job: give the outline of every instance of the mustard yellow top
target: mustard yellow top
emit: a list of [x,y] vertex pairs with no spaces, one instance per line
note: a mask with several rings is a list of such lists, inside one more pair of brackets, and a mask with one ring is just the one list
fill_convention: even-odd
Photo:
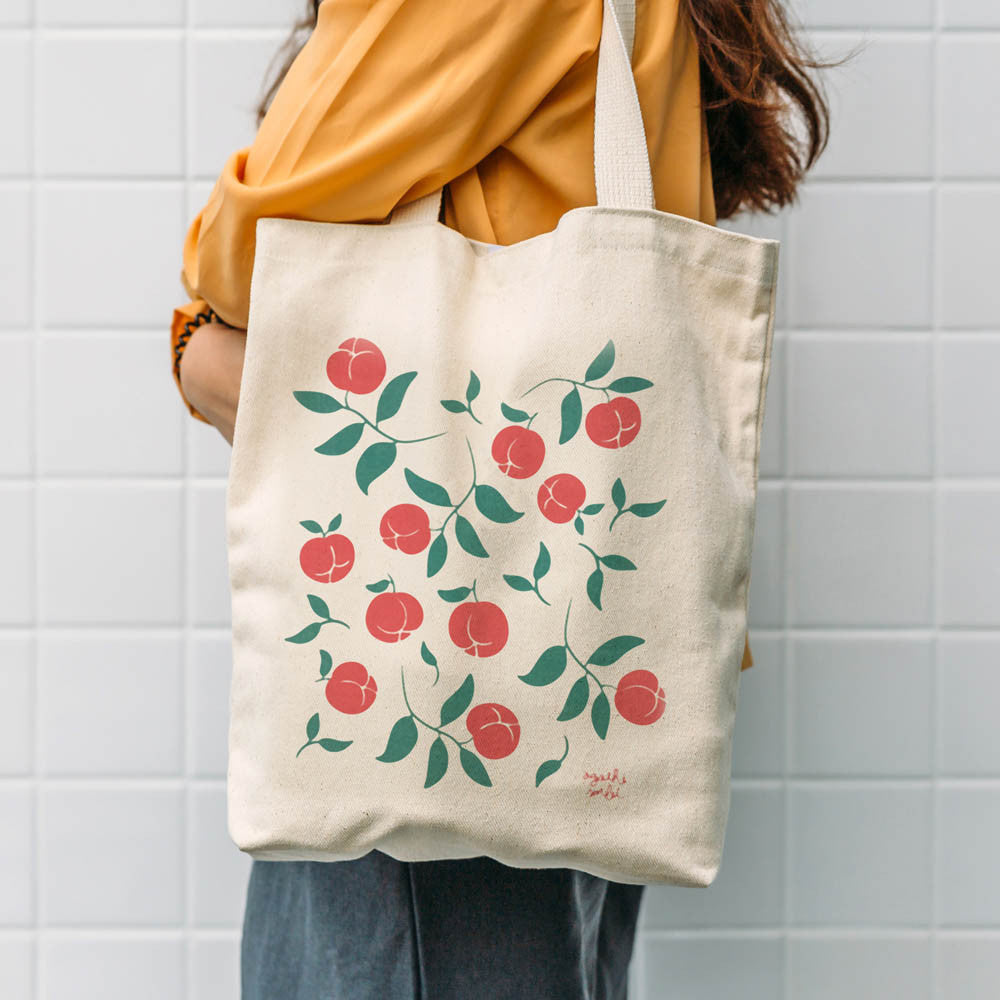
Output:
[[[192,301],[173,311],[171,360],[184,324],[209,305],[232,326],[246,328],[257,218],[284,217],[321,221],[382,222],[397,204],[409,202],[447,183],[444,223],[475,240],[508,245],[554,229],[561,215],[574,207],[596,203],[593,156],[594,102],[603,0],[323,0],[316,27],[285,77],[251,145],[231,153],[205,205],[189,226],[184,244],[181,280]],[[692,29],[678,0],[637,0],[633,67],[649,148],[657,209],[716,224],[705,115],[701,106],[698,51]],[[742,667],[754,663],[746,642]],[[185,399],[192,416],[203,418]]]

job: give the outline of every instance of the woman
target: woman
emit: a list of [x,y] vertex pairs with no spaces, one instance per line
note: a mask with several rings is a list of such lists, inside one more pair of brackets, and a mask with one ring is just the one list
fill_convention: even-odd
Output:
[[[292,52],[260,107],[259,130],[251,146],[233,153],[185,239],[182,280],[193,301],[175,311],[172,327],[174,377],[192,416],[215,425],[230,444],[238,404],[257,218],[273,216],[356,222],[380,222],[395,208],[447,183],[444,222],[470,238],[506,245],[552,230],[566,210],[596,201],[593,167],[593,103],[604,0],[374,0],[315,0],[301,29],[309,34],[300,51]],[[487,994],[494,998],[624,997],[643,886],[622,885],[570,869],[517,870],[486,858],[406,864],[376,851],[352,862],[254,862],[245,914],[242,960],[244,998],[352,997],[457,999]],[[633,65],[650,151],[657,208],[712,224],[741,210],[779,207],[793,200],[798,183],[826,145],[828,107],[805,70],[822,66],[796,42],[777,0],[637,0]],[[784,123],[791,103],[807,125],[804,147],[797,145]],[[747,642],[742,666],[753,664]]]

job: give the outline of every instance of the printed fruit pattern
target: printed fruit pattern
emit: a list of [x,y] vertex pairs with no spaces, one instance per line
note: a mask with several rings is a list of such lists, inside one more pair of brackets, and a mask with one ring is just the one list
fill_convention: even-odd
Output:
[[608,449],[621,449],[634,441],[639,433],[642,421],[640,407],[627,395],[652,387],[653,383],[646,379],[633,376],[618,377],[606,385],[594,385],[608,374],[615,363],[615,349],[611,339],[588,367],[582,381],[564,377],[549,377],[525,391],[522,397],[550,383],[562,382],[573,386],[561,401],[561,430],[559,443],[563,444],[571,440],[579,429],[583,413],[582,389],[603,393],[605,398],[588,411],[585,423],[586,433],[595,444]]
[[304,543],[300,551],[299,560],[301,568],[309,578],[318,582],[329,583],[341,580],[349,573],[354,564],[355,554],[354,545],[347,536],[335,533],[342,522],[342,517],[339,513],[330,522],[325,532],[318,522],[307,520],[299,523],[311,533],[320,535]]
[[[420,731],[418,724],[436,735],[429,747],[424,788],[430,788],[442,779],[449,767],[449,742],[458,750],[460,765],[467,776],[480,786],[491,787],[492,782],[481,758],[500,759],[511,755],[517,747],[520,737],[520,725],[514,712],[506,706],[495,702],[485,702],[471,707],[475,691],[475,679],[470,672],[462,683],[441,705],[438,725],[429,722],[415,712],[407,695],[404,670],[401,666],[401,691],[408,712],[392,726],[384,751],[375,759],[387,763],[396,763],[408,757],[417,745]],[[466,713],[465,725],[470,737],[462,740],[445,729]],[[478,753],[467,748],[470,741]]]
[[[405,372],[385,381],[389,365],[374,341],[356,337],[343,341],[326,361],[326,376],[344,398],[317,391],[294,391],[296,401],[312,413],[352,415],[354,419],[314,450],[324,456],[350,453],[368,430],[378,437],[357,460],[354,477],[363,494],[395,463],[399,447],[434,440],[448,431],[415,438],[394,437],[382,425],[398,414],[417,371]],[[472,444],[466,437],[471,479],[455,491],[404,466],[403,478],[417,502],[397,502],[384,509],[378,523],[378,540],[403,556],[425,555],[426,578],[435,577],[448,563],[451,539],[465,557],[491,559],[476,528],[475,514],[493,524],[511,525],[523,518],[496,487],[480,480]],[[445,776],[454,750],[465,775],[481,786],[492,786],[484,761],[509,758],[518,748],[522,728],[512,707],[492,700],[473,705],[476,680],[471,672],[441,706],[438,725],[415,712],[406,688],[405,667],[400,666],[400,692],[408,712],[394,723],[378,762],[399,763],[414,751],[422,728],[433,734],[428,750],[424,788],[430,788]],[[589,709],[590,725],[602,741],[608,736],[612,705],[624,721],[645,727],[663,717],[667,698],[657,676],[650,669],[631,669],[614,684],[600,674],[646,641],[637,635],[610,636],[583,661],[569,641],[571,597],[562,624],[562,643],[546,648],[520,680],[529,687],[544,688],[562,679],[571,664],[578,675],[568,689],[557,722],[570,722]],[[561,401],[559,444],[570,442],[583,424],[588,440],[601,449],[620,450],[635,441],[642,427],[642,411],[631,395],[652,387],[650,380],[628,375],[605,381],[615,363],[615,345],[609,340],[589,365],[582,380],[552,376],[523,392],[522,397],[553,382],[572,386]],[[648,519],[661,511],[667,500],[628,502],[623,479],[613,481],[610,502],[589,502],[585,480],[565,466],[545,473],[536,490],[538,515],[551,525],[573,525],[578,535],[585,535],[586,521],[608,510],[608,533],[625,514]],[[473,582],[436,591],[441,600],[454,605],[448,617],[448,638],[455,649],[477,659],[497,657],[508,644],[512,625],[502,605],[480,597]],[[529,480],[540,473],[547,460],[546,440],[531,425],[538,415],[499,402],[506,424],[491,437],[490,454],[497,472],[511,480]],[[365,587],[372,594],[363,617],[368,634],[383,644],[401,644],[424,627],[425,615],[420,599],[387,576]],[[330,585],[346,579],[355,563],[355,541],[340,531],[340,513],[324,528],[315,520],[299,522],[312,535],[299,550],[300,569],[313,581]],[[373,706],[380,688],[368,664],[348,658],[335,667],[331,653],[320,650],[320,678],[329,707],[347,717],[361,715]],[[635,571],[631,558],[580,542],[591,563],[584,588],[591,606],[600,612],[607,573]],[[550,607],[540,587],[552,566],[552,553],[542,541],[529,575],[502,573],[508,588]],[[285,641],[301,645],[315,640],[327,625],[351,626],[334,617],[324,597],[306,595],[315,619]],[[483,392],[480,377],[470,370],[463,399],[440,399],[444,411],[483,424],[473,405]],[[332,753],[344,750],[354,741],[321,737],[318,712],[306,722],[306,740],[297,755],[313,745]],[[565,733],[562,756],[543,762],[535,771],[535,787],[559,770],[570,749]],[[370,395],[381,387],[373,419],[351,403],[350,395]],[[432,687],[441,679],[437,658],[421,639],[420,660],[435,671]],[[583,416],[583,393],[604,394]],[[459,738],[447,729],[463,717],[468,738]]]
[[323,455],[338,456],[349,453],[360,441],[366,429],[370,428],[381,439],[369,445],[360,455],[355,468],[355,481],[366,496],[373,482],[390,469],[396,460],[399,445],[420,443],[441,436],[446,432],[415,438],[399,438],[388,433],[380,426],[399,412],[409,386],[417,375],[414,370],[396,376],[386,383],[379,396],[374,421],[349,403],[349,394],[369,394],[381,385],[387,370],[385,357],[372,341],[360,338],[351,338],[344,341],[328,359],[326,369],[328,379],[335,387],[344,391],[343,401],[320,391],[294,391],[293,396],[306,409],[319,414],[342,412],[357,417],[313,450]]

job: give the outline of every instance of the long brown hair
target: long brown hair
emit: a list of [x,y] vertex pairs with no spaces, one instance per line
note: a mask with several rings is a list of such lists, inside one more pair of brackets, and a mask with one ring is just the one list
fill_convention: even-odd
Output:
[[[821,82],[808,71],[841,65],[852,53],[837,61],[821,61],[803,38],[800,24],[793,24],[781,0],[680,0],[682,12],[691,20],[699,51],[702,104],[705,108],[717,219],[722,220],[742,211],[769,211],[795,201],[798,185],[826,147],[829,135],[829,106]],[[308,0],[308,9],[272,61],[271,80],[257,108],[258,126],[288,69],[317,22],[320,0]],[[797,114],[805,133],[798,137],[792,129]]]

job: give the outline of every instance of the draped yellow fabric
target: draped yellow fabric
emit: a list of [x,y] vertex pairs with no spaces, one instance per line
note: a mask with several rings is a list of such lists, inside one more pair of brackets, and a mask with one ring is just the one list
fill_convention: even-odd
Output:
[[[230,154],[207,202],[189,226],[184,243],[181,282],[192,301],[175,309],[171,325],[172,354],[185,323],[208,304],[230,325],[246,328],[257,218],[275,216],[323,221],[382,222],[397,204],[408,202],[447,183],[444,223],[473,239],[506,245],[552,230],[566,210],[596,202],[593,159],[594,95],[603,10],[601,0],[323,0],[316,27],[282,83],[251,145]],[[706,124],[700,97],[698,53],[691,26],[677,0],[637,0],[633,68],[649,147],[657,209],[716,224]],[[747,642],[742,667],[753,663]],[[192,416],[202,417],[185,399]]]

